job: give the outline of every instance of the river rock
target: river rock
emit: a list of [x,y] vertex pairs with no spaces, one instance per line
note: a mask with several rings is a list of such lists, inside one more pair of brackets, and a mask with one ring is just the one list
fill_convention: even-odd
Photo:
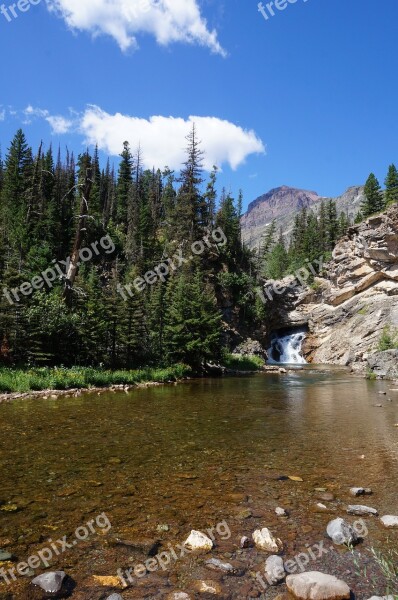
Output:
[[283,559],[277,555],[273,555],[268,557],[265,563],[264,571],[268,582],[271,585],[276,585],[284,580],[286,576]]
[[216,595],[220,595],[222,593],[222,589],[219,583],[215,581],[209,580],[198,580],[194,582],[194,588],[196,592]]
[[267,528],[262,528],[261,530],[257,530],[253,533],[252,537],[256,547],[262,550],[269,552],[278,552],[281,550],[283,545],[280,539],[275,538]]
[[230,574],[234,573],[235,570],[233,566],[229,563],[223,562],[220,560],[215,558],[211,558],[205,563],[208,568],[215,570],[221,571],[225,573],[230,573]]
[[380,518],[380,520],[385,527],[389,528],[393,528],[398,527],[398,516],[390,515],[385,515]]
[[347,513],[349,514],[361,516],[373,515],[376,516],[378,515],[378,511],[376,509],[362,505],[349,505],[347,509]]
[[352,545],[358,542],[359,538],[357,534],[351,525],[341,518],[337,518],[329,522],[327,526],[327,535],[332,539],[335,544],[340,545],[346,544],[347,545]]
[[213,547],[213,543],[211,539],[203,533],[199,531],[192,530],[190,534],[184,544],[189,550],[194,551],[210,551]]
[[392,595],[388,595],[386,596],[373,596],[367,600],[394,600],[394,596]]
[[184,592],[180,591],[175,591],[170,593],[166,596],[166,600],[191,600],[191,596]]
[[13,559],[13,555],[10,553],[4,550],[0,549],[0,562],[5,561],[10,561]]
[[349,600],[351,594],[350,589],[344,581],[338,579],[334,576],[319,572],[313,571],[299,574],[288,575],[286,579],[286,584],[289,591],[296,598],[300,600]]
[[350,495],[354,497],[356,497],[364,495],[370,495],[373,493],[371,489],[370,488],[356,487],[352,487],[354,488],[350,488]]
[[40,575],[36,577],[32,580],[32,584],[40,587],[47,593],[57,593],[61,590],[64,578],[66,577],[66,573],[62,571],[58,571],[54,572],[48,572]]
[[286,517],[288,516],[288,512],[284,509],[280,507],[277,507],[275,510],[275,512],[277,516]]
[[116,593],[113,593],[115,594],[111,594],[108,598],[107,596],[107,600],[123,600],[122,596],[120,594]]
[[242,536],[240,540],[240,546],[242,549],[247,548],[249,548],[251,543],[250,539],[246,536]]

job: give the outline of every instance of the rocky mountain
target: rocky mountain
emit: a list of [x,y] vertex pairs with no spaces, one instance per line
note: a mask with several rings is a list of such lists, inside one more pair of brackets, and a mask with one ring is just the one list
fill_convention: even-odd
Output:
[[[326,201],[330,198],[321,197],[315,192],[283,186],[274,189],[254,200],[249,206],[247,211],[242,217],[242,228],[243,240],[249,247],[254,248],[258,247],[262,237],[273,220],[277,223],[278,229],[282,228],[284,235],[288,238],[292,230],[296,214],[305,208],[318,212],[322,200]],[[333,199],[336,203],[338,212],[344,212],[353,220],[358,212],[363,196],[363,186],[350,187],[343,195]]]
[[267,312],[269,316],[268,328],[271,333],[284,328],[308,327],[308,333],[304,346],[304,353],[308,361],[321,364],[335,364],[351,366],[352,370],[363,373],[369,370],[382,377],[398,377],[398,353],[395,349],[378,353],[378,344],[384,328],[388,326],[398,331],[398,206],[393,206],[385,212],[350,228],[346,237],[337,244],[332,259],[326,266],[322,277],[315,277],[315,286],[307,287],[294,282],[294,276],[278,282],[278,292],[272,295],[269,290],[275,289],[274,282],[264,282],[264,298],[268,303]]

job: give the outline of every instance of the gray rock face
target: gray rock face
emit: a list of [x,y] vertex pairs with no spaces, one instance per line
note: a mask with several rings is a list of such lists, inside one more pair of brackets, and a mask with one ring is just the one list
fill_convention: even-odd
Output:
[[276,585],[284,580],[286,576],[286,574],[282,557],[275,555],[273,555],[268,557],[266,561],[264,570],[267,580],[270,585]]
[[262,346],[259,341],[253,340],[249,338],[234,349],[233,354],[239,354],[243,356],[259,356],[265,360],[268,358],[266,350]]
[[398,350],[389,350],[381,352],[377,352],[369,356],[367,359],[368,364],[370,369],[375,373],[378,378],[385,379],[393,379],[398,378]]
[[341,518],[338,518],[331,521],[327,526],[327,534],[333,541],[337,545],[354,545],[359,541],[359,537],[351,525]]
[[378,515],[378,511],[375,509],[367,506],[361,505],[350,505],[347,509],[347,513],[349,514],[361,516],[371,515],[376,516]]
[[390,528],[398,528],[398,516],[390,515],[385,515],[380,518],[381,521],[385,527]]
[[62,571],[57,571],[55,572],[51,572],[45,573],[36,577],[32,580],[32,584],[40,587],[47,593],[56,593],[60,591],[62,587],[63,581],[66,576],[66,573]]
[[313,571],[299,574],[289,575],[286,579],[286,583],[289,591],[296,598],[300,600],[349,600],[350,596],[350,589],[346,583],[331,575]]

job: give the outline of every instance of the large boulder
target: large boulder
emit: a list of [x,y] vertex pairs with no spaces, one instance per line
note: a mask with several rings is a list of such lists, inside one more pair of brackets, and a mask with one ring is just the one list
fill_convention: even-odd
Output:
[[338,579],[334,576],[314,571],[299,574],[289,575],[286,579],[286,584],[289,591],[293,596],[299,600],[349,600],[351,595],[349,586],[343,581]]
[[398,378],[398,350],[385,350],[387,351],[377,352],[367,357],[368,365],[372,372],[378,377],[382,379],[393,379]]

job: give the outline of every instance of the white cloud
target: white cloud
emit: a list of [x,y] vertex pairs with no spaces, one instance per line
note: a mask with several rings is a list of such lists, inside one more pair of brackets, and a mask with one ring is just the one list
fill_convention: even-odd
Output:
[[179,42],[202,45],[209,48],[213,52],[225,56],[225,52],[218,41],[216,31],[208,29],[206,21],[202,16],[198,4],[198,0],[57,0],[48,1],[49,11],[55,12],[66,21],[67,25],[72,29],[91,33],[94,37],[102,34],[110,36],[115,39],[122,51],[132,48],[137,48],[138,44],[136,36],[141,33],[153,35],[159,44],[165,46],[175,42]]
[[213,117],[191,116],[187,119],[159,116],[152,116],[148,120],[117,113],[112,115],[95,106],[89,106],[81,118],[79,128],[85,137],[85,142],[91,145],[98,144],[99,148],[112,155],[120,154],[123,141],[128,140],[133,149],[141,145],[144,163],[147,168],[168,166],[173,169],[179,169],[185,158],[186,137],[195,122],[198,136],[202,143],[202,147],[205,152],[204,161],[204,168],[210,171],[214,165],[221,166],[227,162],[233,170],[240,166],[251,153],[265,153],[264,144],[252,130],[248,131],[228,121]]
[[119,157],[124,143],[127,139],[133,151],[140,146],[143,154],[143,163],[146,168],[162,168],[166,166],[178,171],[186,157],[187,136],[195,123],[204,154],[203,165],[205,170],[211,171],[215,164],[220,168],[227,163],[234,170],[244,163],[249,154],[265,153],[265,146],[253,130],[246,130],[226,120],[208,116],[191,116],[186,119],[173,117],[153,116],[147,119],[124,115],[120,113],[110,114],[95,105],[89,105],[82,114],[69,108],[70,118],[58,115],[54,116],[46,109],[35,108],[29,105],[23,112],[25,123],[31,123],[34,118],[42,118],[50,124],[53,134],[61,135],[70,132],[78,133],[84,137],[84,145],[96,145],[107,154]]
[[4,121],[5,119],[6,113],[5,109],[3,109],[0,105],[0,121]]
[[23,111],[25,118],[22,124],[30,124],[34,118],[42,118],[46,120],[50,125],[54,134],[65,134],[72,128],[73,124],[72,120],[67,119],[62,116],[54,116],[50,115],[49,111],[38,108],[35,108],[30,105]]

